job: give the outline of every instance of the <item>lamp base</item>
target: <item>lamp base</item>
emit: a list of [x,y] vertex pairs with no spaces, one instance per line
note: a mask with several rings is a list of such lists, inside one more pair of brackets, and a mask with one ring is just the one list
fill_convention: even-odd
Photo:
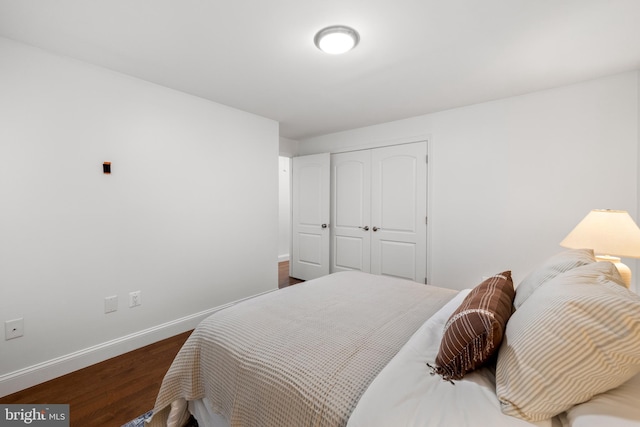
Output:
[[596,255],[595,257],[597,261],[611,262],[615,265],[619,273],[622,278],[624,283],[627,288],[630,288],[631,280],[631,271],[629,267],[622,263],[620,258],[612,256],[604,255]]

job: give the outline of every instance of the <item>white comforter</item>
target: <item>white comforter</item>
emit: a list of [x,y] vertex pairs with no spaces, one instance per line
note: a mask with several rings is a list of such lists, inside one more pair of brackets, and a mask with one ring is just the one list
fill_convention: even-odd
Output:
[[433,363],[437,354],[445,323],[451,314],[459,306],[469,290],[460,293],[427,321],[423,325],[374,380],[359,401],[348,422],[347,427],[383,427],[394,426],[413,427],[472,426],[485,427],[552,426],[551,420],[535,423],[527,422],[501,413],[500,405],[495,393],[495,376],[491,369],[484,368],[467,375],[463,380],[455,381],[455,385],[445,381],[436,375],[430,375],[430,371],[425,362]]
[[404,280],[352,271],[337,273],[243,302],[215,313],[199,325],[181,349],[164,379],[155,406],[151,425],[163,425],[165,417],[181,419],[187,401],[207,397],[215,411],[225,417],[233,426],[292,427],[305,426],[344,427],[353,409],[371,382],[419,328],[457,294],[454,290],[428,286]]

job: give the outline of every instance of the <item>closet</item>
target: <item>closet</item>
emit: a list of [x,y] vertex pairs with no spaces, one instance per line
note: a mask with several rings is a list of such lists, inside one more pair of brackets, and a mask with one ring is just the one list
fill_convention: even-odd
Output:
[[320,154],[293,158],[292,179],[292,219],[290,276],[306,280],[334,272],[355,270],[410,279],[419,282],[426,282],[427,192],[427,142],[419,142],[330,154]]
[[331,165],[330,272],[355,270],[410,279],[415,281],[426,282],[427,162],[426,141],[371,149],[331,154]]

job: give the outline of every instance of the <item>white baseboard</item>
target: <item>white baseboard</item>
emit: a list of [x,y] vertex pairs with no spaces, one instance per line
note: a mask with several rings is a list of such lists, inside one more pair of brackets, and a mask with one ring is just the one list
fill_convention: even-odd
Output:
[[0,398],[44,382],[106,360],[159,341],[193,329],[204,319],[215,312],[238,303],[273,291],[272,290],[216,307],[137,332],[75,352],[9,373],[0,376]]
[[278,255],[278,262],[290,261],[289,260],[289,254]]

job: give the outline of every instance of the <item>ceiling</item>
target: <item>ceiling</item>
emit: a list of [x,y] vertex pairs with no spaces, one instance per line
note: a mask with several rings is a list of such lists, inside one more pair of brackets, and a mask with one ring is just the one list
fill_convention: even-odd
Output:
[[[278,121],[281,136],[295,140],[365,126],[544,89],[640,68],[640,0],[226,0],[0,0],[0,35]],[[348,25],[360,32],[361,40],[356,49],[342,56],[327,55],[314,47],[313,38],[318,29],[337,24]]]

